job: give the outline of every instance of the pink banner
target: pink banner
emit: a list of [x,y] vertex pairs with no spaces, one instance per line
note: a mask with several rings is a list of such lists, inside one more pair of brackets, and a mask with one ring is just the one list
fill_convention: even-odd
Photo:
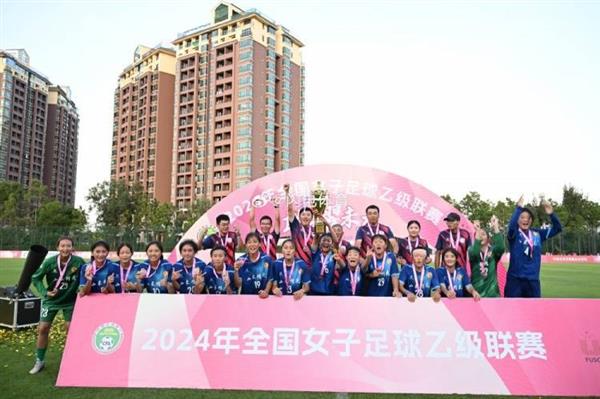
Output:
[[[399,175],[377,169],[352,165],[313,165],[290,169],[262,177],[231,193],[207,211],[183,236],[181,240],[190,239],[197,240],[199,232],[203,226],[215,225],[216,217],[221,214],[229,214],[232,224],[238,227],[243,238],[249,232],[248,213],[253,203],[256,207],[256,220],[265,215],[273,216],[275,212],[272,201],[283,203],[281,210],[281,237],[289,236],[290,232],[283,185],[288,183],[297,210],[303,207],[311,205],[311,193],[319,181],[328,192],[328,201],[325,216],[330,224],[340,223],[345,230],[344,239],[354,243],[357,228],[366,223],[365,209],[368,205],[375,204],[380,208],[380,222],[389,226],[397,237],[407,237],[407,222],[414,219],[421,223],[421,237],[425,238],[431,248],[435,247],[439,233],[447,228],[444,218],[450,212],[458,213],[461,217],[459,227],[468,230],[473,240],[474,227],[467,217],[439,196],[421,185]],[[503,295],[506,278],[506,270],[501,262],[498,266],[498,283],[501,295]],[[179,257],[177,245],[168,257],[169,262],[175,262]],[[210,261],[209,250],[200,251],[199,257],[206,261]],[[471,266],[465,265],[469,273]]]
[[[207,211],[184,235],[182,239],[196,239],[201,228],[208,225],[214,226],[216,217],[220,214],[228,214],[233,224],[238,226],[243,237],[249,232],[248,213],[252,204],[256,204],[256,218],[266,215],[273,217],[275,212],[272,201],[281,201],[281,227],[282,236],[289,236],[290,232],[284,198],[283,185],[289,183],[296,209],[310,205],[311,193],[319,180],[328,193],[328,205],[324,215],[331,224],[340,223],[345,229],[344,239],[354,241],[357,228],[366,223],[365,208],[372,203],[380,207],[380,222],[389,226],[397,237],[407,237],[407,222],[416,218],[422,226],[421,235],[431,246],[435,246],[439,232],[448,228],[443,218],[450,212],[455,212],[461,215],[460,227],[466,229],[472,234],[473,226],[467,218],[439,196],[419,184],[398,175],[377,169],[347,165],[315,165],[290,169],[260,178],[231,193]],[[176,261],[179,255],[176,247],[167,259],[171,262]],[[205,260],[209,260],[208,251],[203,251],[200,255]]]
[[255,296],[133,295],[94,295],[78,299],[57,382],[58,386],[135,387],[159,387],[299,391],[558,395],[600,396],[600,300],[574,300],[485,299],[477,303],[468,299],[444,300],[439,304],[425,298],[411,304],[404,298],[308,297],[296,302],[291,297],[260,299]]

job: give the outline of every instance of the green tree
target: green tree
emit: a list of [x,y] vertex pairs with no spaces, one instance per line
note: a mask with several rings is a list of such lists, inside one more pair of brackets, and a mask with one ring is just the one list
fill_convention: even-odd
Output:
[[507,226],[511,216],[514,211],[516,205],[516,201],[506,197],[504,201],[500,200],[495,203],[492,209],[492,213],[497,217],[501,226]]
[[91,188],[86,198],[90,205],[88,210],[96,213],[98,225],[126,229],[139,229],[142,224],[142,219],[144,215],[143,208],[146,204],[147,196],[139,184],[128,185],[122,181],[104,181]]
[[146,198],[140,209],[141,214],[142,228],[148,232],[148,236],[145,240],[147,241],[155,239],[162,241],[164,241],[164,237],[176,234],[175,233],[175,215],[176,217],[175,207],[170,203],[161,203],[154,199]]
[[21,219],[23,216],[23,212],[19,205],[23,203],[23,189],[21,185],[14,182],[0,181],[0,226],[15,226],[21,224]]
[[175,212],[174,224],[177,237],[181,237],[194,223],[212,207],[212,202],[205,197],[197,198],[190,208],[177,209]]
[[464,196],[459,203],[460,209],[469,219],[473,220],[488,221],[493,214],[493,207],[491,203],[482,199],[479,193],[472,191]]
[[49,201],[42,205],[38,210],[37,225],[41,227],[60,227],[67,228],[71,230],[79,230],[84,228],[87,223],[87,217],[84,210],[64,205],[57,201]]
[[462,212],[462,211],[459,207],[459,201],[457,201],[452,197],[448,194],[443,194],[445,195],[441,195],[441,198],[457,209]]
[[600,248],[598,244],[600,240],[600,204],[593,201],[589,200],[587,196],[572,186],[563,186],[563,199],[561,205],[556,211],[561,220],[563,225],[564,233],[559,238],[560,246],[563,251],[569,253],[573,252],[580,253],[598,253]]
[[38,180],[32,180],[30,186],[24,191],[23,202],[23,210],[27,218],[27,225],[35,226],[37,223],[38,209],[48,200],[47,193],[47,188]]

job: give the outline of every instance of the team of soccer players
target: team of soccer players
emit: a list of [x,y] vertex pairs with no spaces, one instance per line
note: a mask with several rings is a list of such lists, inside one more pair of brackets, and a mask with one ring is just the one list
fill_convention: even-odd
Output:
[[[253,230],[245,237],[244,246],[237,228],[230,232],[230,219],[225,214],[217,217],[217,231],[207,236],[207,229],[201,229],[198,242],[186,240],[179,244],[180,260],[173,264],[164,260],[162,243],[154,241],[146,246],[147,259],[139,264],[132,260],[133,250],[129,244],[121,244],[117,249],[118,261],[108,260],[109,244],[101,240],[92,245],[90,263],[72,254],[75,246],[71,237],[61,237],[57,242],[58,255],[47,258],[31,279],[43,299],[36,354],[36,362],[30,373],[34,374],[43,369],[50,328],[57,311],[62,311],[68,330],[76,297],[97,293],[218,294],[240,294],[257,295],[261,298],[290,295],[299,300],[305,295],[382,296],[405,297],[412,302],[421,297],[430,297],[436,302],[443,296],[449,298],[471,296],[475,301],[482,297],[498,297],[497,265],[505,250],[504,239],[496,217],[491,217],[489,233],[476,221],[474,243],[468,231],[458,227],[460,216],[450,212],[445,219],[448,229],[439,233],[435,247],[435,267],[431,266],[431,250],[426,240],[420,236],[420,223],[414,219],[407,224],[408,237],[396,238],[390,227],[379,222],[380,210],[375,204],[366,208],[367,223],[357,229],[354,245],[344,239],[342,226],[330,226],[323,216],[306,207],[296,212],[289,196],[289,185],[285,185],[284,190],[288,199],[288,212],[291,236],[281,244],[282,257],[276,260],[280,220],[278,204],[275,204],[275,225],[269,216],[262,216],[257,227],[253,208],[250,213],[250,225]],[[510,252],[510,261],[504,295],[508,297],[540,297],[540,272],[542,243],[560,232],[562,227],[550,203],[544,202],[544,207],[552,223],[550,227],[532,228],[533,212],[525,207],[521,196],[508,226],[507,235]],[[329,230],[318,234],[311,224],[314,218],[320,218]],[[201,249],[210,249],[210,263],[206,264],[194,256]],[[243,248],[245,253],[236,260],[235,252]],[[467,258],[471,267],[471,276],[467,272]]]

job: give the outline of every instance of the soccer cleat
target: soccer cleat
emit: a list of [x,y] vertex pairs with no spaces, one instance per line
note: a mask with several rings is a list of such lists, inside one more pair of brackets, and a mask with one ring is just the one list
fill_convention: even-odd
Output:
[[41,371],[44,367],[45,366],[45,362],[38,359],[37,358],[34,366],[29,372],[29,374],[36,374]]

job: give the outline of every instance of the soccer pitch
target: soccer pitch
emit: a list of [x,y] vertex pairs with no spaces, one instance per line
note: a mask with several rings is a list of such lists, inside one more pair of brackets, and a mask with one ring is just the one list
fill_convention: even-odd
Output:
[[[46,358],[46,370],[34,376],[30,376],[27,371],[33,366],[36,335],[35,329],[26,329],[14,333],[10,330],[0,329],[0,381],[2,381],[2,398],[44,397],[77,398],[94,398],[117,397],[126,399],[131,398],[145,398],[159,395],[163,398],[257,398],[336,398],[336,393],[307,393],[197,390],[179,389],[162,389],[158,392],[154,389],[59,388],[54,387],[60,363],[60,359],[65,338],[62,332],[62,319],[58,318],[55,323],[50,339],[51,343]],[[542,267],[541,279],[543,296],[549,298],[600,298],[600,265],[586,264],[549,264]],[[0,286],[13,285],[17,283],[24,260],[0,259]],[[483,396],[449,395],[403,395],[402,398],[474,398]],[[352,398],[389,398],[401,395],[369,394],[348,394]],[[502,396],[488,396],[492,398],[502,398]],[[166,378],[177,378],[177,376],[166,376]],[[432,377],[438,371],[432,370]],[[282,371],[283,379],[286,371]]]

